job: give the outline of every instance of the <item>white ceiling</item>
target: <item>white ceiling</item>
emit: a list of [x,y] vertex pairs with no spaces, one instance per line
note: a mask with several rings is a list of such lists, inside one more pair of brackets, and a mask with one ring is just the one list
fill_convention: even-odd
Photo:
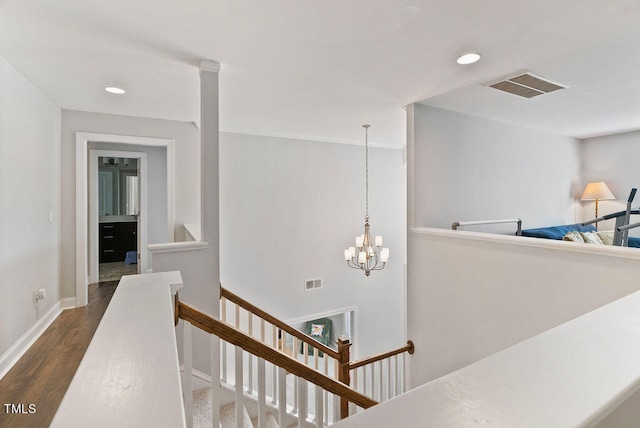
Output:
[[[640,129],[640,0],[490,0],[312,0],[109,0],[0,0],[0,54],[62,108],[186,121],[199,121],[199,90],[198,65],[201,58],[221,62],[220,84],[221,130],[343,142],[363,142],[362,123],[371,123],[370,139],[374,144],[401,147],[405,140],[405,115],[401,107],[422,100],[427,104],[580,137]],[[479,84],[525,69],[571,86],[566,90],[528,100],[483,87]],[[474,50],[484,55],[480,62],[466,67],[455,64],[457,55]],[[126,88],[125,96],[109,95],[102,89],[109,84]]]

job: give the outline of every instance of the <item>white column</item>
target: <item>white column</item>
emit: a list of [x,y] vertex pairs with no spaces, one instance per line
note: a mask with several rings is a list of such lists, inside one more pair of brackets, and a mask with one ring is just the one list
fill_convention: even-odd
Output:
[[[219,296],[219,84],[218,79],[220,68],[220,63],[213,61],[203,60],[200,64],[200,76],[201,86],[200,90],[201,102],[201,165],[201,222],[202,240],[208,242],[208,259],[210,263],[209,268],[214,279],[212,296]],[[215,304],[213,315],[219,317],[219,305]]]

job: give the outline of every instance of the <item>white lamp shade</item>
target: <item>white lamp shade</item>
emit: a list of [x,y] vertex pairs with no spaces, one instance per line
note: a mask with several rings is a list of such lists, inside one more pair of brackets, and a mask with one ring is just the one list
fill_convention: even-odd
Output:
[[366,253],[364,251],[360,251],[358,257],[358,263],[366,263]]
[[383,238],[382,236],[375,236],[375,245],[376,247],[380,247],[382,246]]
[[356,239],[356,247],[361,248],[363,247],[364,237],[362,236],[357,236]]
[[350,257],[353,258],[354,258],[356,254],[355,247],[349,247],[348,249],[350,253]]
[[381,250],[380,257],[381,262],[386,263],[388,262],[389,254],[389,248],[384,248]]
[[611,200],[615,199],[615,197],[606,184],[607,183],[600,181],[602,182],[594,182],[588,183],[581,197],[581,200]]
[[344,257],[346,261],[352,260],[351,259],[351,253],[349,249],[345,249],[347,250],[344,250]]

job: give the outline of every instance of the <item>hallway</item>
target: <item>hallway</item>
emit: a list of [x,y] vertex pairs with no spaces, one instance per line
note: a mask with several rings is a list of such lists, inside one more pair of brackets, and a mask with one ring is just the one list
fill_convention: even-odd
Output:
[[[0,381],[0,401],[3,406],[0,410],[0,428],[28,427],[28,428],[49,426],[103,315],[115,291],[119,280],[89,285],[89,301],[87,306],[63,311],[45,332]],[[23,405],[21,413],[9,413],[6,404]],[[14,405],[13,412],[18,409]]]

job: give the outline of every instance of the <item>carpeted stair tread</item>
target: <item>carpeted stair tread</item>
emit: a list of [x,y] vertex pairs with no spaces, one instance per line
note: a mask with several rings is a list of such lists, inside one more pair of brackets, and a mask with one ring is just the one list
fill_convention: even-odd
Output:
[[[279,428],[279,425],[275,417],[272,413],[268,412],[266,414],[266,428]],[[254,427],[258,427],[258,417],[254,417],[252,420]]]
[[[193,428],[211,427],[211,388],[204,388],[193,392]],[[236,428],[236,420],[235,403],[231,403],[220,407],[220,428]],[[243,405],[243,428],[254,428],[246,409]]]

